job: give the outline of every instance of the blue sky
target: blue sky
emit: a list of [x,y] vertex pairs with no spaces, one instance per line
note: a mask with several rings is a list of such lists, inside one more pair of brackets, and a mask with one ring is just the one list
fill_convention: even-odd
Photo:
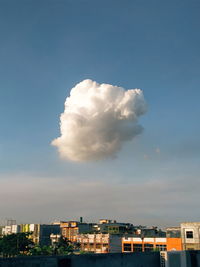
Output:
[[[87,220],[96,220],[101,217],[108,217],[123,221],[135,223],[166,225],[177,224],[181,221],[194,221],[200,220],[197,210],[198,196],[200,152],[200,126],[199,122],[200,108],[199,102],[200,96],[200,37],[199,33],[200,21],[200,0],[136,0],[132,1],[112,0],[50,0],[46,1],[28,0],[0,0],[0,122],[1,126],[0,137],[0,181],[3,193],[0,197],[1,221],[10,216],[20,222],[39,221],[46,222],[55,219],[78,219],[81,215]],[[132,142],[126,143],[116,159],[89,163],[74,163],[60,160],[55,148],[50,145],[51,141],[59,135],[59,117],[64,108],[64,102],[73,86],[87,77],[100,83],[108,83],[126,88],[142,88],[148,105],[148,112],[139,120],[144,128],[144,133]]]

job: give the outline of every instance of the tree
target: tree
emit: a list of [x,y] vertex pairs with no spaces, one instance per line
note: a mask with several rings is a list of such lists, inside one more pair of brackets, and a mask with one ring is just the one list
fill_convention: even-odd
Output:
[[52,246],[41,246],[37,245],[33,247],[30,251],[29,255],[34,255],[32,256],[41,255],[67,255],[73,253],[74,249],[75,249],[75,245],[67,239],[62,237],[61,237],[59,241]]
[[73,252],[75,248],[74,244],[66,238],[63,237],[62,236],[57,244],[55,244],[54,249],[54,254],[60,255],[64,255],[68,254],[73,253]]
[[4,237],[0,239],[0,253],[4,257],[12,257],[20,255],[24,255],[28,256],[33,255],[33,256],[40,255],[65,255],[73,253],[75,249],[79,249],[79,248],[78,244],[75,244],[71,242],[67,239],[63,237],[60,238],[59,242],[58,242],[53,246],[45,246],[35,245],[30,238],[31,234],[32,233],[16,233],[18,234],[13,234],[2,236]]
[[44,255],[53,255],[53,248],[50,246],[42,246],[42,247],[38,245],[35,245],[34,247],[30,249],[29,255],[35,256]]
[[33,245],[33,243],[31,239],[29,237],[31,233],[19,233],[15,234],[12,234],[3,236],[0,240],[0,252],[3,256],[4,257],[11,257],[19,255],[23,255],[28,253]]

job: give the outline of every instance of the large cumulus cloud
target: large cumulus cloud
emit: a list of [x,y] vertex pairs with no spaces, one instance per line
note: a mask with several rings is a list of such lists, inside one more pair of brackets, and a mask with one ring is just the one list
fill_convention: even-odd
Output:
[[87,79],[77,84],[71,91],[70,96],[66,98],[64,111],[60,117],[60,126],[61,136],[52,141],[52,145],[56,146],[62,158],[74,161],[84,161],[99,160],[108,157],[116,156],[116,154],[120,149],[123,142],[132,140],[136,136],[141,133],[143,128],[138,123],[138,117],[142,115],[146,112],[146,103],[143,96],[143,92],[139,89],[134,89],[126,90],[121,87],[115,86],[108,84],[98,84],[97,82]]

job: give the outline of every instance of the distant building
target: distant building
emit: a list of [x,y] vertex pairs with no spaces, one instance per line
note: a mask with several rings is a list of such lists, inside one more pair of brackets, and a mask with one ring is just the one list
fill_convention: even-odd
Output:
[[3,227],[2,230],[2,235],[15,234],[20,232],[20,226],[18,225],[7,225]]
[[169,227],[167,228],[166,229],[166,237],[171,238],[180,238],[181,236],[181,227]]
[[122,240],[122,252],[142,252],[158,250],[161,251],[166,251],[167,249],[167,239],[164,237],[143,237],[145,238],[137,237],[123,237]]
[[51,241],[51,245],[54,246],[55,246],[60,242],[61,238],[61,234],[51,234],[50,237]]
[[96,233],[101,233],[118,234],[116,235],[123,234],[134,233],[135,228],[134,227],[132,224],[128,223],[119,223],[115,220],[101,219],[100,221],[99,219],[99,224],[97,224],[93,225],[93,232]]
[[4,226],[0,226],[0,239],[3,235],[3,230]]
[[138,252],[157,251],[164,251],[177,250],[181,250],[181,238],[178,239],[161,237],[146,237],[142,238],[138,237],[123,237],[122,240],[122,252]]
[[135,234],[131,236],[126,236],[122,238],[122,252],[126,252],[151,251],[157,250],[161,251],[182,250],[182,247],[180,233],[180,227],[175,227],[167,228],[166,232],[157,229],[157,227],[153,227],[151,228],[140,228],[142,229],[136,231],[136,234]]
[[182,250],[182,246],[181,233],[181,228],[179,227],[168,227],[170,228],[166,228],[167,245],[167,251],[169,251]]
[[30,232],[31,234],[31,238],[35,244],[37,244],[41,246],[47,245],[51,245],[51,241],[50,236],[52,234],[60,234],[60,227],[59,225],[47,224],[21,224],[20,227],[20,232]]
[[99,224],[106,224],[114,222],[115,224],[116,221],[115,220],[113,221],[109,219],[100,219],[99,222]]
[[86,223],[74,221],[67,221],[65,222],[61,222],[60,224],[61,232],[62,236],[66,238],[70,241],[73,242],[77,242],[77,236],[82,233],[91,233],[89,232],[93,231],[93,225],[95,224],[90,223]]
[[115,234],[115,235],[99,233],[97,234],[82,234],[78,235],[77,241],[80,245],[80,249],[83,251],[94,253],[118,253],[122,251],[121,236]]
[[200,250],[200,222],[183,222],[185,223],[181,223],[181,232],[182,244],[183,250]]

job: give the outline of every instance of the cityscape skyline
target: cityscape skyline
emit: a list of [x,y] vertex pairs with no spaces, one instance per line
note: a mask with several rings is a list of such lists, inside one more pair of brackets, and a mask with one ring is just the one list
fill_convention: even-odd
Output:
[[[199,177],[200,155],[200,126],[199,122],[200,108],[199,102],[200,94],[200,37],[198,33],[200,24],[200,2],[196,0],[171,0],[167,1],[153,0],[140,0],[123,2],[116,0],[107,1],[77,0],[55,1],[22,0],[18,1],[0,1],[0,112],[1,131],[0,138],[0,222],[9,217],[24,222],[36,221],[49,222],[59,218],[78,218],[82,216],[88,221],[94,221],[100,218],[107,218],[147,225],[173,226],[185,221],[200,221],[198,212],[200,198],[199,191],[200,181]],[[70,89],[85,79],[121,87],[127,90],[131,88],[141,88],[148,106],[147,113],[138,120],[145,130],[133,140],[125,143],[115,158],[83,163],[61,160],[57,151],[51,144],[52,140],[60,136],[59,122],[66,98],[70,96]]]

